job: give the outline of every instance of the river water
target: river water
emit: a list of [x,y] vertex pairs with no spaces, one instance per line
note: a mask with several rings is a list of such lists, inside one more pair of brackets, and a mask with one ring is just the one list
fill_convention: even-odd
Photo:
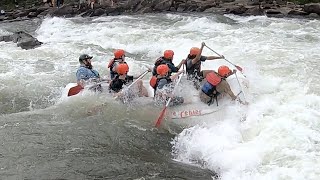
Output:
[[[88,18],[49,18],[0,24],[0,35],[8,35],[17,30],[27,31],[45,44],[33,50],[23,50],[11,42],[0,42],[0,143],[0,179],[213,179],[215,171],[222,180],[247,179],[270,179],[274,180],[303,179],[320,179],[320,172],[318,165],[320,161],[320,86],[317,80],[320,78],[319,64],[320,30],[320,21],[315,20],[267,18],[263,16],[253,17],[240,17],[231,15],[219,16],[208,14],[149,14],[141,15]],[[202,41],[233,63],[241,66],[250,83],[249,92],[247,98],[250,104],[245,110],[246,120],[241,122],[239,113],[230,110],[224,120],[185,128],[158,129],[153,128],[153,124],[160,110],[145,106],[144,100],[133,106],[124,105],[102,94],[91,94],[69,98],[64,97],[65,86],[69,83],[74,82],[80,54],[87,53],[93,56],[93,64],[103,77],[107,77],[109,73],[106,67],[114,49],[121,48],[127,50],[127,60],[132,74],[140,74],[158,58],[166,48],[175,51],[174,64],[185,58],[191,46],[200,46]],[[215,55],[211,50],[205,48],[203,55]],[[206,62],[201,68],[211,69],[211,62]],[[218,60],[222,64],[231,65],[223,60]],[[215,118],[209,116],[200,118]]]

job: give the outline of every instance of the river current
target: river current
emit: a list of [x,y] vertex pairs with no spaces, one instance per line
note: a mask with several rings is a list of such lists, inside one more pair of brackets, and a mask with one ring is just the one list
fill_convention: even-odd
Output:
[[[289,180],[316,180],[320,178],[320,97],[319,72],[320,20],[267,18],[263,16],[251,17],[242,17],[230,15],[194,14],[146,14],[144,15],[127,15],[91,18],[60,18],[56,17],[0,24],[0,36],[11,34],[19,29],[28,32],[45,44],[35,49],[25,51],[12,42],[0,42],[0,173],[1,179],[173,179],[213,179],[215,171],[222,180]],[[138,75],[154,62],[167,48],[175,51],[173,63],[177,64],[187,55],[190,47],[199,46],[204,42],[211,48],[235,64],[241,66],[250,84],[247,97],[250,104],[246,109],[246,121],[240,121],[239,114],[229,110],[226,119],[209,124],[201,124],[184,129],[158,130],[153,127],[153,123],[160,111],[138,104],[129,107],[103,95],[90,94],[73,98],[64,98],[65,85],[75,82],[75,73],[79,65],[78,58],[81,54],[86,53],[93,56],[93,65],[104,78],[109,75],[107,65],[114,49],[121,48],[126,50],[130,73]],[[217,55],[205,47],[203,55]],[[210,61],[202,65],[203,70],[212,68]],[[88,113],[96,106],[101,108],[94,113]],[[218,60],[222,64],[232,65],[223,60]],[[148,85],[148,75],[143,84]],[[215,119],[210,115],[205,117]]]

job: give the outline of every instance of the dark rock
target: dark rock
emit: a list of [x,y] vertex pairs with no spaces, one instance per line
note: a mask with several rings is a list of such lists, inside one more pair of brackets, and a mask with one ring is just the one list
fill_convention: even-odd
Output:
[[221,2],[226,3],[234,2],[236,0],[221,0]]
[[252,7],[248,8],[247,6],[248,9],[245,13],[245,14],[250,15],[259,16],[264,15],[264,12],[261,8],[257,7]]
[[30,18],[38,17],[36,16],[40,13],[36,12],[30,12],[27,17]]
[[320,17],[317,13],[311,13],[307,16],[310,18],[312,18],[319,19]]
[[281,14],[280,10],[276,9],[269,9],[265,11],[265,14],[269,15],[274,14]]
[[217,7],[217,2],[213,1],[210,1],[202,4],[200,4],[199,9],[200,12],[206,11],[208,9],[215,7]]
[[261,4],[259,0],[250,0],[247,4],[247,5],[252,6],[259,6]]
[[142,7],[139,9],[140,10],[136,12],[140,13],[150,13],[154,12],[153,8],[150,6],[145,6],[147,7]]
[[104,9],[100,8],[95,10],[94,10],[92,14],[90,15],[93,16],[100,16],[106,14],[106,11]]
[[167,11],[174,12],[199,12],[216,13],[220,14],[229,13],[240,15],[261,15],[265,14],[270,17],[274,17],[289,16],[293,17],[298,16],[306,16],[306,14],[315,13],[320,14],[320,3],[312,3],[304,5],[299,5],[291,2],[287,2],[287,0],[115,0],[113,4],[109,1],[101,1],[101,4],[96,2],[93,9],[86,3],[82,3],[80,4],[78,0],[67,0],[68,4],[65,4],[59,8],[44,7],[44,6],[39,7],[40,3],[36,3],[36,0],[29,0],[36,5],[35,6],[31,5],[24,9],[22,8],[11,10],[5,10],[8,12],[2,13],[5,15],[0,15],[0,21],[16,21],[39,17],[43,17],[47,15],[65,17],[72,17],[79,15],[84,17],[88,16],[117,15],[123,14],[142,13],[163,12]]
[[286,16],[278,9],[269,9],[265,11],[265,15],[268,17],[272,17],[281,18]]
[[195,3],[194,5],[190,5],[186,7],[185,11],[187,11],[192,12],[197,11],[198,7]]
[[78,9],[77,9],[70,5],[65,5],[67,6],[64,6],[60,8],[56,8],[51,10],[49,13],[50,14],[53,16],[58,16],[71,17],[77,14],[78,13]]
[[13,38],[9,35],[7,36],[0,36],[0,41],[3,41],[8,42],[13,40]]
[[23,49],[27,49],[25,50],[32,49],[33,49],[41,45],[42,44],[44,43],[37,41],[39,40],[35,40],[33,41],[29,41],[21,42],[17,43],[17,46],[22,48]]
[[226,13],[226,9],[224,8],[216,8],[212,7],[212,8],[207,9],[203,12],[209,13],[224,14]]
[[241,14],[245,13],[247,10],[248,9],[244,6],[235,6],[229,9],[227,9],[228,12],[234,14],[238,15]]
[[310,13],[318,13],[316,14],[320,15],[320,3],[308,3],[310,4],[305,4],[303,9],[304,9],[305,12]]
[[158,3],[156,5],[155,3],[154,10],[159,11],[169,11],[171,6],[172,6],[173,2],[172,4],[172,0],[163,0]]
[[37,47],[41,45],[43,43],[39,41],[31,35],[25,32],[21,31],[18,32],[16,32],[12,35],[4,36],[0,36],[0,41],[4,41],[7,42],[12,41],[18,44],[17,45],[17,46],[27,50],[28,49],[32,49]]
[[26,16],[31,12],[27,10],[28,11],[20,11],[15,15],[18,17],[22,17]]
[[273,5],[271,4],[265,4],[261,7],[266,10],[267,9],[272,9],[273,7]]
[[286,5],[287,3],[287,1],[283,0],[275,0],[276,4],[279,5]]
[[174,7],[170,7],[169,11],[174,12],[176,12],[178,10]]
[[177,12],[182,12],[186,10],[187,6],[184,4],[180,4],[179,6],[178,4]]
[[290,10],[288,13],[288,15],[297,15],[304,16],[309,14],[305,12],[300,10]]

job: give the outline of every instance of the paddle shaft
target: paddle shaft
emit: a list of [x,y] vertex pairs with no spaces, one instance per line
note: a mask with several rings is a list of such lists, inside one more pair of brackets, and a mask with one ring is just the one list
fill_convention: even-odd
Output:
[[244,100],[246,103],[246,100],[245,93],[244,93],[241,85],[238,78],[237,73],[235,73],[236,78],[240,89],[241,90],[239,94],[242,92],[243,94]]
[[102,81],[100,82],[95,84],[88,87],[89,88],[85,87],[88,89],[92,88],[99,85],[106,83],[108,83],[108,81]]
[[128,89],[133,86],[136,82],[144,77],[149,71],[147,70],[139,76],[135,81],[130,84],[127,88]]
[[[146,70],[145,72],[141,74],[138,78],[129,85],[126,89],[127,90],[133,86],[136,82],[139,82],[137,81],[141,79],[150,71]],[[119,96],[119,95],[118,93],[115,98],[116,100]],[[121,93],[125,90],[123,88],[120,93]]]
[[[234,64],[225,58],[223,59],[225,60],[229,63],[235,67],[241,72],[244,77],[246,77],[242,72],[242,68]],[[219,56],[222,57],[222,55],[221,55],[206,45],[207,48],[215,53]]]
[[[212,49],[210,47],[206,46],[207,48],[215,53],[219,56],[222,57],[222,55],[221,55]],[[225,58],[223,59],[225,60],[234,66],[237,67],[237,66]]]

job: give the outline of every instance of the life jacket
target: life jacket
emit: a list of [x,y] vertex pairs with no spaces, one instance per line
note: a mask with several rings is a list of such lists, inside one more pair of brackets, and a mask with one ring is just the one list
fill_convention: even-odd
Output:
[[[115,65],[116,62],[121,62],[119,61],[123,59],[116,59],[114,58],[110,60],[108,66],[107,66],[110,70],[110,76],[112,80],[117,74],[118,76],[117,72],[113,71],[113,69]],[[125,63],[127,62],[122,62]]]
[[213,72],[211,72],[206,75],[206,81],[202,87],[201,89],[203,93],[204,93],[211,98],[209,102],[208,101],[208,105],[211,105],[214,97],[215,97],[217,102],[217,107],[218,105],[217,97],[219,93],[216,91],[216,87],[222,80],[222,78],[220,76]]
[[169,75],[171,75],[172,69],[171,70],[169,64],[173,64],[169,62],[171,61],[164,58],[165,57],[161,57],[159,58],[155,61],[152,73],[153,76],[156,76],[157,74],[157,72],[156,71],[158,66],[162,64],[167,64],[170,70],[169,73]]
[[158,58],[156,61],[155,61],[152,73],[153,76],[156,76],[157,75],[157,71],[156,71],[158,66],[162,64],[166,64],[164,61],[163,57]]
[[133,82],[133,76],[129,76],[127,75],[123,81],[123,79],[119,79],[119,75],[116,75],[114,79],[110,82],[109,86],[109,90],[114,90],[112,91],[118,92],[124,87],[122,86],[130,82]]
[[206,77],[207,83],[208,81],[211,85],[216,86],[221,82],[222,78],[220,76],[213,72],[211,72],[207,74]]
[[[188,75],[195,76],[200,76],[201,66],[201,61],[198,61],[196,64],[188,63],[188,61],[192,61],[192,59],[188,57],[186,59],[186,71]],[[191,64],[191,66],[188,66],[188,64]]]
[[119,92],[123,87],[123,85],[127,83],[127,81],[122,79],[119,79],[119,75],[116,75],[114,79],[110,82],[109,87],[109,89],[115,91],[115,92]]
[[157,81],[157,77],[156,76],[152,76],[149,83],[152,88],[155,89],[156,87]]
[[115,61],[114,57],[112,60],[111,58],[107,67],[108,68],[114,67],[113,66],[113,65]]
[[171,83],[172,81],[170,77],[169,76],[158,78],[156,76],[152,76],[149,83],[150,83],[150,85],[155,91],[158,85],[158,82],[162,79],[166,79],[168,83]]

